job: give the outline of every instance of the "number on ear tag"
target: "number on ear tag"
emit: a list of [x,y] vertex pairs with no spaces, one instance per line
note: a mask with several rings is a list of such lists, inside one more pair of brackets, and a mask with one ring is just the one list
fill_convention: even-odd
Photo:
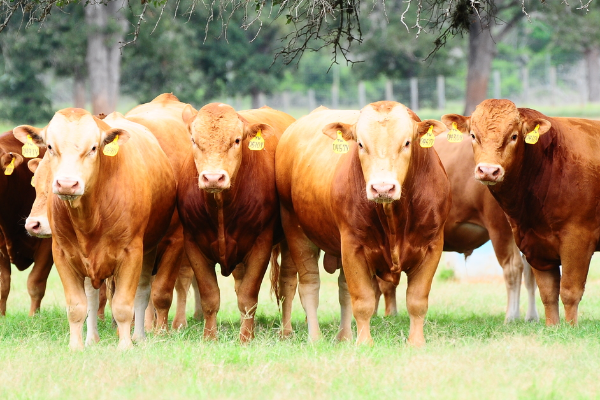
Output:
[[39,154],[39,148],[33,142],[31,135],[27,135],[27,142],[23,145],[22,149],[22,153],[24,157],[29,158],[34,158],[38,156]]
[[334,153],[339,154],[344,154],[348,152],[349,150],[349,146],[347,142],[343,139],[341,131],[337,131],[337,138],[334,140],[333,145],[333,149]]
[[36,175],[32,176],[31,182],[31,186],[35,187],[35,176]]
[[14,162],[15,158],[13,157],[11,160],[10,164],[5,168],[4,174],[7,175],[11,175],[14,171],[15,165],[14,167]]
[[525,142],[528,144],[534,144],[538,141],[540,136],[539,131],[539,123],[534,129],[534,130],[528,133],[525,137]]
[[447,137],[448,142],[455,143],[457,143],[462,142],[463,138],[463,134],[457,129],[457,125],[456,122],[452,122],[452,129],[448,132]]
[[104,155],[109,156],[115,156],[118,152],[119,148],[118,141],[119,135],[117,134],[112,142],[104,146],[103,153]]
[[427,132],[420,140],[420,146],[423,148],[429,148],[433,146],[435,138],[435,136],[433,133],[433,125],[430,125],[430,126]]
[[258,151],[256,150],[261,150],[264,148],[264,144],[265,142],[262,136],[261,130],[259,130],[254,138],[250,140],[248,147],[251,150]]

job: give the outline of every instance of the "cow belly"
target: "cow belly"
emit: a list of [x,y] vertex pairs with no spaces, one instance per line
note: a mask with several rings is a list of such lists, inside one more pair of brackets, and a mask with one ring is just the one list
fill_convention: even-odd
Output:
[[444,237],[444,251],[453,251],[461,253],[468,253],[486,243],[490,239],[487,229],[479,225],[466,222],[468,223],[457,223],[453,224],[447,223],[445,228]]

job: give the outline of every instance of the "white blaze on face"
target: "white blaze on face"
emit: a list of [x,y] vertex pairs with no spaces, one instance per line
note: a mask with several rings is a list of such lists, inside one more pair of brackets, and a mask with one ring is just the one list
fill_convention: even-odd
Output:
[[356,135],[359,148],[358,154],[366,183],[367,198],[373,201],[386,203],[398,200],[401,194],[401,187],[406,177],[410,161],[412,144],[415,136],[415,122],[409,113],[406,107],[399,103],[381,102],[366,106],[362,111],[356,125]]

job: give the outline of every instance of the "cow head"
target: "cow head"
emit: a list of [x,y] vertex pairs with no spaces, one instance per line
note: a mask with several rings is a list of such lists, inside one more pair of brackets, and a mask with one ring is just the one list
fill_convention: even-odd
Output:
[[35,183],[36,198],[32,206],[31,212],[26,220],[25,227],[30,235],[43,238],[52,236],[52,235],[47,213],[47,201],[49,190],[51,189],[50,172],[49,166],[46,158],[42,159],[36,158],[28,162],[29,169],[35,174],[32,183]]
[[471,117],[467,117],[455,114],[443,115],[442,120],[449,129],[455,124],[458,130],[471,135],[476,166],[474,173],[476,179],[487,185],[494,185],[504,180],[506,174],[519,167],[525,150],[525,136],[532,131],[539,125],[538,132],[541,136],[551,128],[551,123],[545,119],[532,117],[519,111],[512,101],[489,99],[484,101],[477,106]]
[[200,188],[211,193],[218,193],[230,188],[240,167],[242,160],[242,148],[248,145],[248,141],[256,136],[260,130],[264,139],[273,134],[273,129],[267,124],[251,124],[236,112],[231,106],[220,103],[211,103],[196,111],[189,105],[184,109],[182,117],[187,126],[191,136],[194,160],[199,174],[198,183]]
[[102,153],[105,146],[115,141],[120,147],[127,142],[130,136],[128,132],[119,128],[112,128],[103,121],[93,116],[83,109],[69,108],[57,112],[47,126],[41,129],[25,125],[19,126],[13,130],[14,136],[25,144],[30,136],[32,141],[40,147],[47,146],[46,154],[51,176],[51,190],[62,199],[72,201],[78,199],[93,187],[97,178],[102,157],[108,157]]
[[400,103],[388,101],[382,101],[367,105],[361,111],[357,122],[353,125],[338,122],[329,124],[323,129],[323,133],[333,139],[337,138],[337,133],[341,132],[343,139],[356,141],[358,145],[358,154],[366,185],[367,198],[378,203],[388,203],[400,199],[401,189],[408,172],[411,156],[423,135],[427,133],[432,126],[433,135],[438,135],[447,129],[441,122],[434,120],[426,120],[421,122],[412,111]]

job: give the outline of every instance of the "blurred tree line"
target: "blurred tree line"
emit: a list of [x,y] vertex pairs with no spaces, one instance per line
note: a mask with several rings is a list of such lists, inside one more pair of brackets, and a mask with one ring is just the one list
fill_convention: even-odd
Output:
[[[54,111],[49,95],[48,76],[73,79],[73,105],[85,107],[87,87],[94,113],[114,111],[120,93],[145,103],[162,92],[174,92],[181,100],[198,106],[218,97],[251,96],[253,107],[259,107],[260,93],[267,94],[285,89],[300,91],[331,87],[332,74],[328,72],[333,56],[326,48],[314,53],[306,53],[297,64],[286,65],[274,57],[290,27],[283,18],[269,23],[243,30],[241,17],[234,15],[226,32],[219,23],[206,26],[207,9],[198,9],[186,19],[165,17],[157,24],[161,9],[149,11],[136,44],[121,48],[125,33],[137,20],[140,5],[118,9],[113,2],[106,5],[70,5],[46,20],[43,25],[24,29],[18,19],[13,19],[0,37],[0,119],[20,123],[36,123],[48,121]],[[465,37],[455,37],[431,56],[436,35],[424,32],[418,38],[403,25],[414,23],[409,16],[402,22],[402,3],[389,3],[386,12],[373,9],[363,23],[364,43],[353,47],[350,59],[361,60],[340,75],[341,86],[355,80],[402,79],[413,77],[453,76],[480,83],[470,94],[467,83],[467,107],[486,93],[491,69],[511,71],[525,64],[564,64],[586,57],[590,101],[600,101],[600,31],[596,26],[600,16],[599,5],[594,1],[586,17],[576,16],[564,5],[552,5],[530,23],[517,5],[506,0],[501,12],[507,23],[472,24],[475,28]],[[508,79],[503,85],[518,85]],[[166,5],[175,8],[177,3]]]

